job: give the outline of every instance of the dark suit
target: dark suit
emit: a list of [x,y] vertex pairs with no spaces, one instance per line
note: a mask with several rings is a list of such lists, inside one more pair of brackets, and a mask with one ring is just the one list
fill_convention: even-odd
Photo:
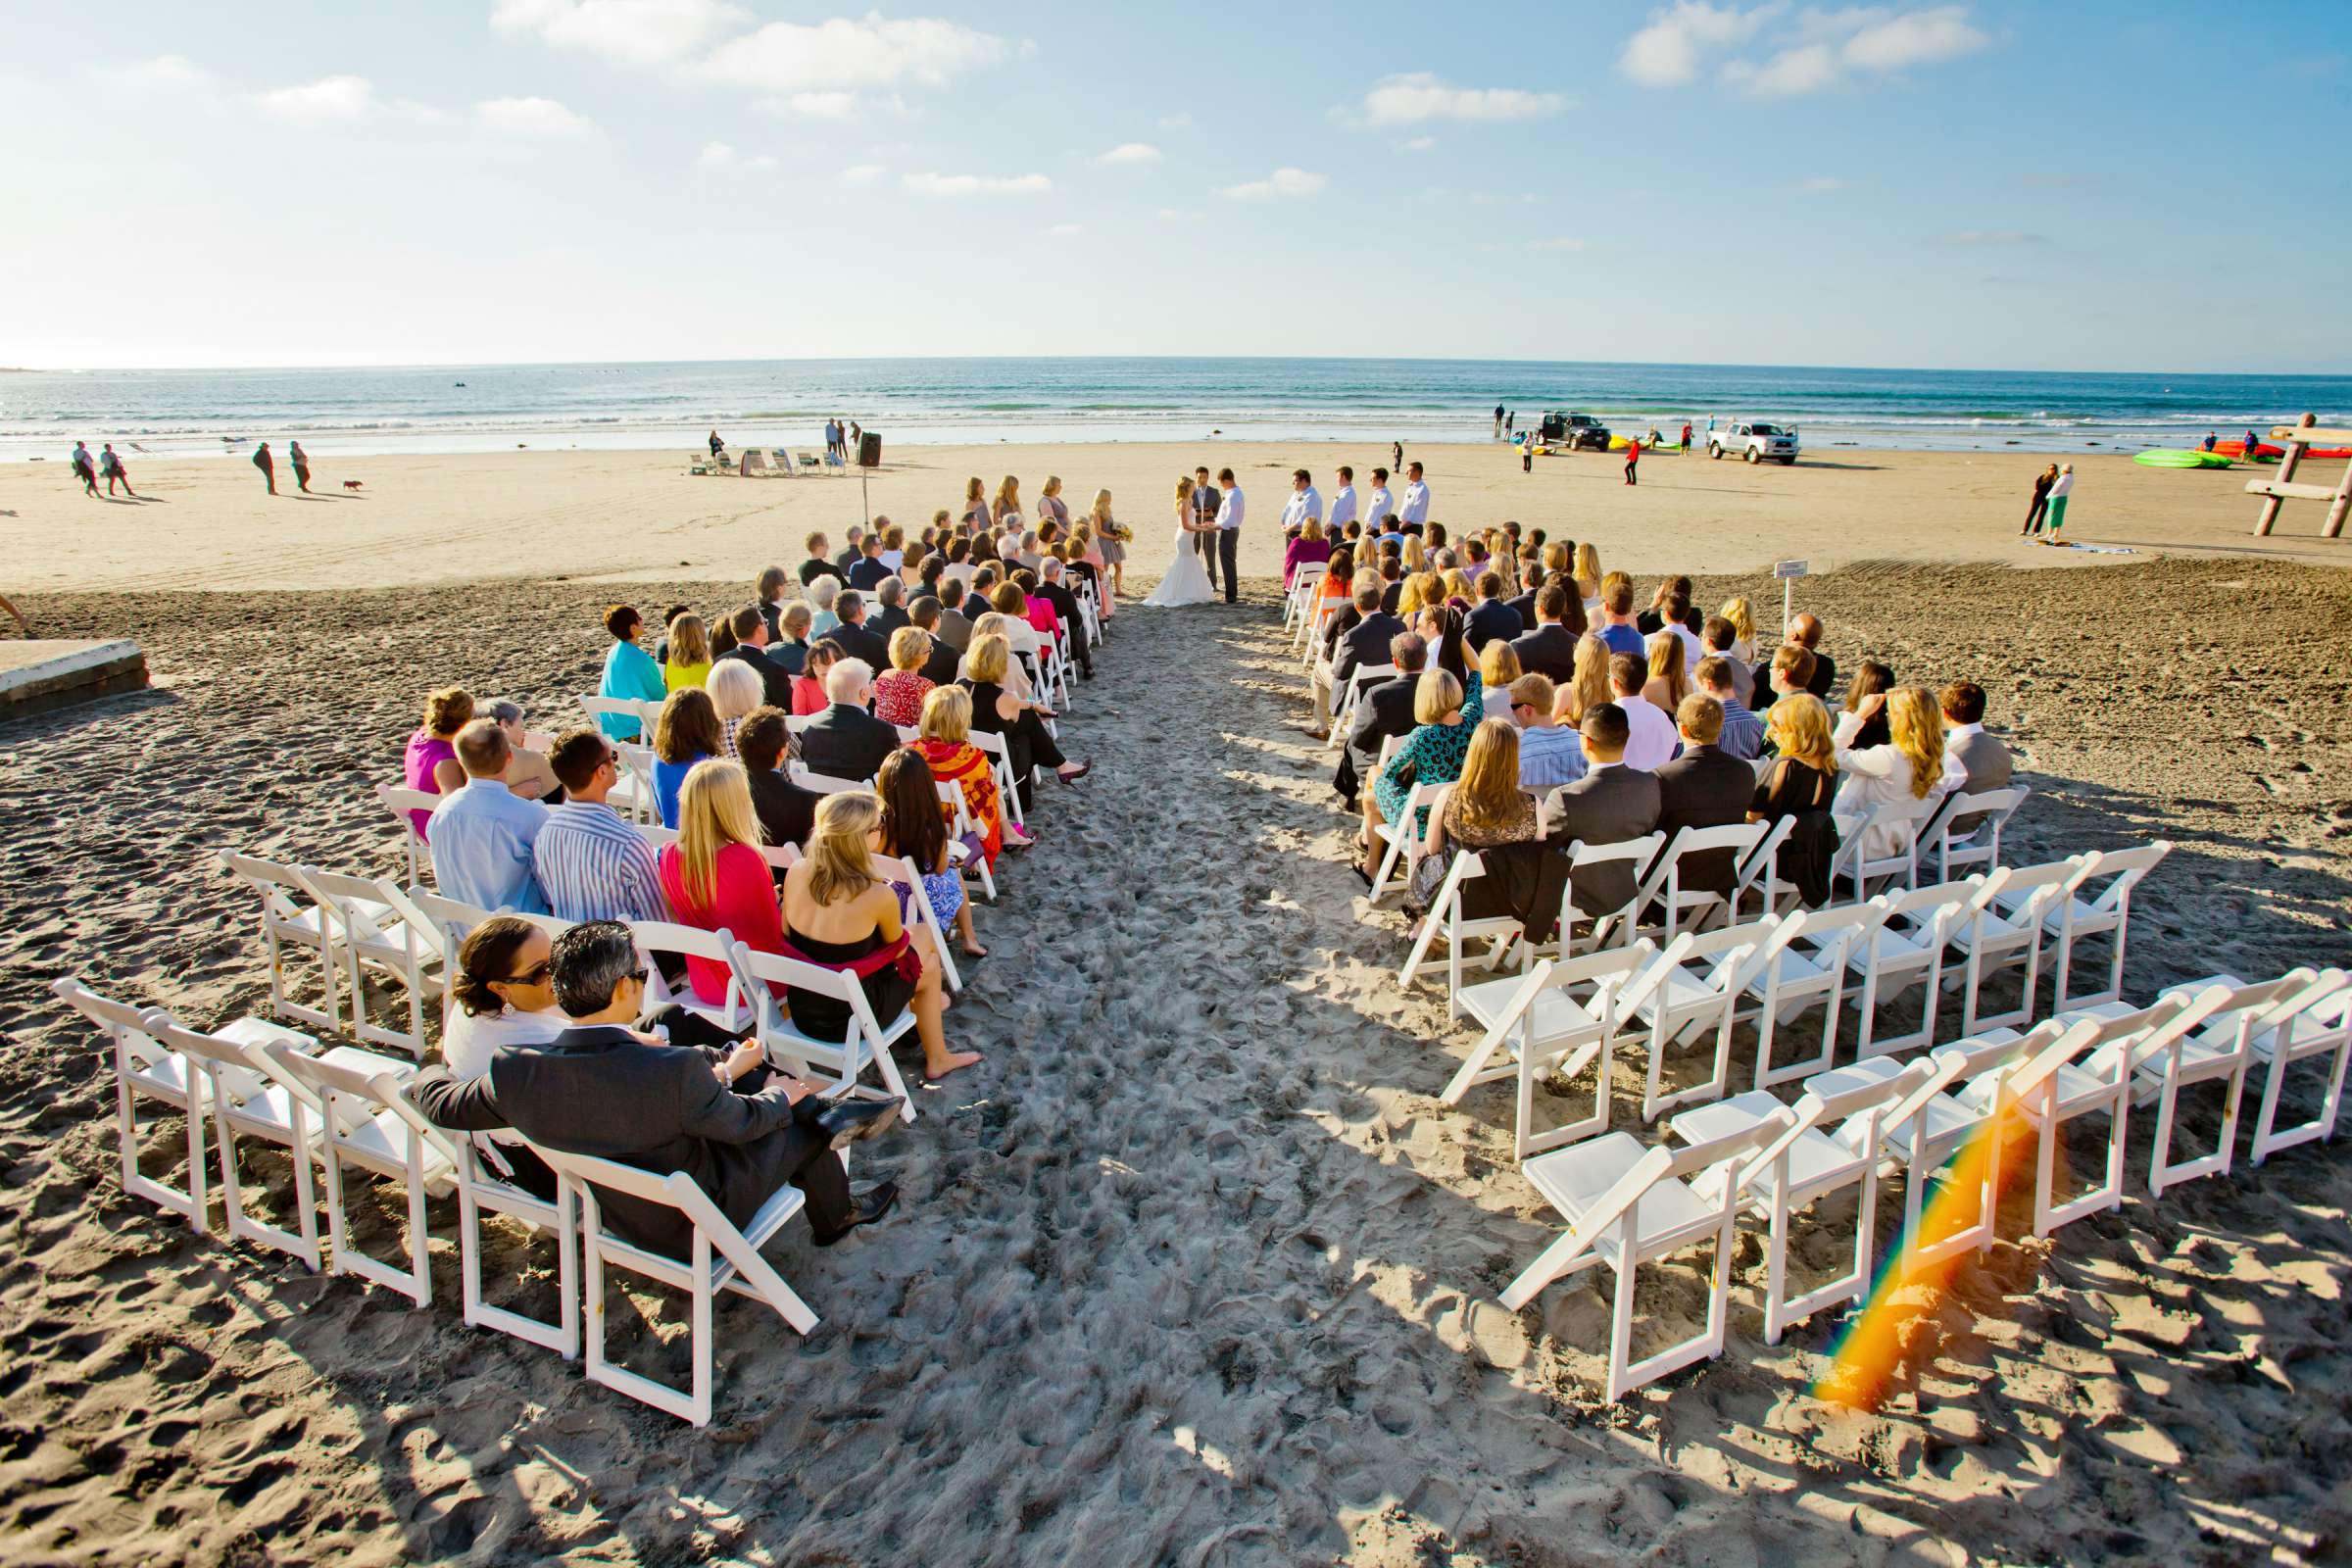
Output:
[[1341,639],[1364,618],[1350,600],[1334,612],[1321,629],[1323,662],[1330,662],[1336,659]]
[[860,558],[849,567],[849,587],[861,592],[869,592],[886,578],[894,574],[889,566],[877,556]]
[[1333,657],[1332,688],[1335,694],[1343,690],[1349,678],[1359,666],[1377,667],[1393,662],[1392,642],[1406,630],[1401,619],[1383,612],[1376,612],[1371,615],[1363,617],[1341,638]]
[[1575,651],[1580,639],[1559,622],[1546,622],[1514,639],[1511,645],[1524,672],[1544,674],[1559,687],[1573,682]]
[[[796,676],[805,673],[808,645],[805,641],[787,638],[772,641],[766,651],[768,658],[789,675]],[[783,705],[789,712],[789,703]]]
[[1393,615],[1396,614],[1401,595],[1402,579],[1387,582],[1384,590],[1380,608],[1383,612]]
[[1537,624],[1536,592],[1531,590],[1505,602],[1517,617],[1523,630]]
[[819,774],[854,782],[871,779],[888,757],[901,745],[896,727],[879,719],[862,709],[834,702],[812,717],[800,734],[800,751],[805,766]]
[[[822,1235],[838,1231],[851,1213],[846,1171],[810,1120],[818,1104],[812,1096],[796,1108],[762,1067],[743,1081],[758,1092],[740,1093],[721,1084],[716,1073],[725,1049],[643,1045],[618,1026],[569,1028],[545,1048],[499,1053],[487,1074],[459,1082],[437,1067],[424,1070],[405,1091],[431,1123],[459,1132],[512,1128],[556,1151],[592,1156],[658,1173],[684,1172],[740,1227],[788,1181],[803,1189],[811,1225]],[[692,1247],[693,1228],[677,1209],[599,1189],[599,1204],[622,1238],[667,1256],[684,1258]],[[545,1198],[555,1193],[552,1175],[536,1158],[514,1158],[518,1181]]]
[[1506,604],[1499,600],[1485,600],[1470,612],[1465,623],[1464,641],[1472,652],[1482,652],[1487,642],[1498,639],[1507,643],[1514,641],[1520,635],[1523,628],[1517,613]]
[[739,643],[718,658],[722,661],[733,660],[748,664],[761,677],[764,704],[782,709],[788,714],[791,710],[791,673],[761,648],[747,644]]
[[773,847],[789,844],[805,848],[813,829],[813,812],[822,797],[796,784],[780,768],[747,768],[749,786],[763,844]]
[[[1656,775],[1616,764],[1595,764],[1584,778],[1562,788],[1557,798],[1560,813],[1550,833],[1551,842],[1563,845],[1580,842],[1588,846],[1613,844],[1647,836],[1658,824],[1661,795]],[[1631,860],[1618,860],[1588,868],[1574,875],[1572,898],[1575,907],[1589,916],[1618,909],[1632,898],[1642,866]]]
[[1333,781],[1334,789],[1345,798],[1355,799],[1360,787],[1359,764],[1367,769],[1377,763],[1384,741],[1391,736],[1402,741],[1417,727],[1413,710],[1419,672],[1387,679],[1365,688],[1360,695],[1348,741]]
[[[1753,766],[1710,744],[1688,746],[1680,757],[1662,765],[1655,774],[1660,794],[1660,811],[1656,826],[1671,839],[1682,827],[1708,828],[1742,824],[1753,799],[1757,779]],[[1681,889],[1729,894],[1737,861],[1731,851],[1714,850],[1685,858],[1677,868]]]
[[866,626],[886,643],[898,629],[912,623],[910,617],[905,606],[882,606],[865,621]]
[[816,640],[833,643],[845,656],[863,660],[877,674],[890,670],[887,642],[864,625],[844,622]]
[[937,634],[933,632],[925,662],[918,672],[936,686],[952,685],[958,678],[960,660],[956,650]]

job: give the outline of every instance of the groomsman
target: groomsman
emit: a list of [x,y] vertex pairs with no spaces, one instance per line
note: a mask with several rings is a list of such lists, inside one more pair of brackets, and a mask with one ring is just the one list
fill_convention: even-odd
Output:
[[[1223,493],[1216,518],[1218,531],[1215,536],[1217,555],[1222,564],[1224,600],[1228,605],[1238,603],[1238,547],[1239,533],[1245,518],[1245,498],[1233,469],[1220,468],[1218,479]],[[1304,470],[1299,470],[1294,481],[1304,481]]]
[[1308,519],[1320,520],[1323,514],[1323,503],[1319,492],[1313,487],[1309,470],[1301,468],[1294,471],[1294,486],[1281,516],[1282,533],[1286,541],[1297,536]]
[[[1337,469],[1341,484],[1331,500],[1327,527],[1327,532],[1341,536],[1347,524],[1357,519],[1357,502],[1352,482],[1353,472],[1351,466],[1342,466]],[[1379,522],[1379,517],[1367,518],[1366,534],[1376,533],[1377,529],[1369,525]]]
[[1423,466],[1417,460],[1406,466],[1407,482],[1398,514],[1406,532],[1421,532],[1428,521],[1431,498],[1429,488],[1423,478]]
[[1373,533],[1386,532],[1387,517],[1395,512],[1395,504],[1389,487],[1390,469],[1377,466],[1373,470],[1374,487],[1368,498],[1366,517],[1367,532]]

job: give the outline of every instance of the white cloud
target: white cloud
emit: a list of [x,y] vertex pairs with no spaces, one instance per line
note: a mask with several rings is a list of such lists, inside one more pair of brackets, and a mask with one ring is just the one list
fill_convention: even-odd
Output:
[[[1988,46],[1992,39],[1971,23],[1969,6],[1956,4],[1903,11],[1885,6],[1852,6],[1832,10],[1809,7],[1788,17],[1786,0],[1773,0],[1744,10],[1693,0],[1678,0],[1672,7],[1652,12],[1648,24],[1629,38],[1618,60],[1619,72],[1640,84],[1655,87],[1690,85],[1715,61],[1719,79],[1760,96],[1795,96],[1827,89],[1857,74],[1881,75],[1914,67],[1948,62]],[[1775,41],[1791,40],[1759,59],[1739,53],[1761,34]]]
[[591,122],[555,100],[541,97],[517,97],[487,100],[476,105],[476,116],[483,127],[503,134],[549,138],[563,138],[583,135],[594,129]]
[[1763,97],[1795,96],[1817,91],[1837,81],[1841,74],[1837,51],[1829,44],[1817,43],[1780,51],[1760,66],[1746,61],[1731,61],[1722,70],[1722,79]]
[[858,94],[846,91],[830,90],[826,91],[806,91],[792,94],[786,102],[793,113],[809,118],[839,120],[847,119],[855,114],[858,106]]
[[1162,155],[1154,145],[1139,142],[1129,142],[1118,145],[1100,155],[1094,160],[1098,165],[1112,166],[1145,164],[1158,161]]
[[1223,187],[1218,193],[1233,200],[1262,200],[1278,197],[1312,196],[1320,193],[1328,186],[1328,176],[1291,167],[1276,169],[1268,178]]
[[1781,5],[1769,4],[1744,12],[1734,6],[1719,7],[1696,0],[1681,0],[1669,9],[1653,12],[1648,24],[1630,37],[1619,56],[1618,71],[1640,84],[1654,87],[1685,85],[1697,79],[1704,57],[1744,44]]
[[698,166],[706,168],[723,168],[731,166],[735,160],[735,149],[728,144],[714,140],[706,144],[697,158]]
[[1201,211],[1162,207],[1158,209],[1156,215],[1161,220],[1180,221],[1189,221],[1203,219],[1208,215]]
[[1429,151],[1436,146],[1436,140],[1433,136],[1423,135],[1404,140],[1396,144],[1398,151],[1413,152]]
[[834,18],[813,25],[772,22],[710,52],[701,68],[711,78],[742,86],[773,90],[838,91],[911,83],[937,87],[960,74],[998,64],[1016,52],[1008,40],[938,18],[889,19],[874,11],[862,19]]
[[109,72],[110,76],[135,84],[162,87],[192,87],[208,85],[212,79],[210,74],[184,57],[172,54],[165,54],[136,62],[119,72]]
[[1083,225],[1075,222],[1064,222],[1052,225],[1050,233],[1056,236],[1073,236],[1083,232]]
[[2046,235],[2016,229],[1965,229],[1935,236],[1931,243],[1951,247],[1988,247],[2044,245],[2050,243]]
[[1559,112],[1567,102],[1559,94],[1509,88],[1468,88],[1449,85],[1428,72],[1388,75],[1376,83],[1360,104],[1335,106],[1333,118],[1375,127],[1418,123],[1433,120],[1498,122],[1543,118]]
[[1178,112],[1159,119],[1156,122],[1158,128],[1165,130],[1176,130],[1190,128],[1194,123],[1192,116],[1187,112]]
[[1040,172],[1014,176],[993,176],[921,172],[903,175],[902,186],[912,194],[933,197],[956,197],[986,194],[1031,195],[1049,193],[1053,188],[1051,179]]
[[1549,238],[1530,241],[1527,248],[1533,251],[1565,252],[1580,252],[1588,248],[1588,241],[1580,238]]
[[315,82],[266,91],[257,95],[255,101],[267,114],[295,122],[317,124],[357,122],[366,118],[377,108],[370,81],[358,75],[342,74],[322,78]]
[[1799,188],[1806,193],[1817,194],[1828,194],[1851,188],[1853,181],[1839,176],[1815,175],[1801,181]]
[[1988,45],[1991,39],[1970,24],[1966,5],[1947,5],[1919,12],[1889,17],[1867,24],[1847,39],[1842,52],[1847,64],[1858,69],[1881,72],[1898,71],[1911,66],[1940,63],[1972,53]]
[[751,14],[726,0],[496,0],[491,13],[492,27],[503,32],[535,35],[552,45],[582,50],[629,64],[660,64],[690,56],[749,20]]
[[862,164],[843,169],[837,177],[845,184],[860,184],[873,182],[888,172],[882,165]]

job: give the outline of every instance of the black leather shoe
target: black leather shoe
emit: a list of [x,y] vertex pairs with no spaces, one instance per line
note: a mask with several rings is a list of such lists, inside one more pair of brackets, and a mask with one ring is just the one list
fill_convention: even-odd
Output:
[[828,1248],[837,1244],[859,1226],[872,1223],[884,1217],[895,1205],[899,1196],[898,1184],[894,1181],[885,1181],[869,1189],[863,1197],[854,1200],[850,1214],[840,1229],[828,1234],[817,1234],[813,1239],[818,1248]]
[[816,1129],[828,1138],[830,1149],[839,1150],[854,1142],[872,1138],[897,1121],[903,1107],[902,1102],[895,1098],[875,1100],[847,1098],[828,1102],[816,1111],[813,1120]]

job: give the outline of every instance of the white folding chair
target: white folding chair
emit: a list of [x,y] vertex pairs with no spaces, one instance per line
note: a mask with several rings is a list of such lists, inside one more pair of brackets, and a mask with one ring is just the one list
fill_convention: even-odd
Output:
[[[222,864],[257,894],[262,906],[261,927],[269,956],[270,1012],[331,1031],[341,1030],[337,973],[332,954],[332,918],[294,867],[222,850],[218,857]],[[293,1001],[286,983],[284,948],[289,944],[316,954],[319,965],[323,1006],[310,1006]]]
[[[2331,1139],[2340,1103],[2348,1059],[2352,1061],[2352,979],[2341,969],[2323,970],[2322,980],[2333,980],[2333,989],[2311,996],[2303,1010],[2282,1026],[2253,1038],[2254,1058],[2265,1067],[2263,1096],[2250,1143],[2250,1162],[2258,1168],[2271,1153],[2308,1142]],[[2333,1058],[2316,1113],[2280,1131],[2276,1123],[2288,1073],[2295,1064],[2323,1057]]]
[[1374,904],[1393,891],[1398,891],[1409,885],[1413,870],[1427,846],[1426,812],[1435,810],[1448,785],[1442,783],[1424,783],[1413,786],[1396,821],[1381,821],[1372,828],[1377,840],[1387,846],[1367,897]]
[[[1665,937],[1671,939],[1685,925],[1700,930],[1718,910],[1729,910],[1742,890],[1738,877],[1764,839],[1781,830],[1777,824],[1744,823],[1707,828],[1683,826],[1661,851],[1642,880],[1662,917]],[[1730,856],[1734,870],[1734,884],[1730,896],[1705,889],[1686,888],[1683,883],[1684,867],[1694,855]]]
[[[766,1304],[797,1332],[807,1336],[817,1325],[816,1315],[760,1252],[805,1205],[801,1192],[791,1185],[781,1186],[743,1228],[735,1227],[686,1172],[658,1174],[600,1158],[563,1152],[525,1142],[558,1174],[580,1204],[586,1317],[584,1371],[593,1380],[697,1426],[709,1425],[711,1413],[715,1297],[724,1290]],[[691,1295],[691,1385],[686,1393],[619,1366],[608,1359],[604,1286],[607,1263]],[[690,1259],[674,1259],[633,1245],[607,1229],[599,1200],[599,1189],[678,1209],[695,1229]]]
[[[2310,1007],[2341,988],[2341,971],[2320,972],[2304,966],[2269,982],[2239,984],[2224,979],[2218,982],[2228,993],[2190,1033],[2174,1035],[2160,1051],[2134,1054],[2134,1102],[2159,1105],[2147,1180],[2151,1197],[2160,1197],[2169,1186],[2210,1175],[2226,1175],[2231,1167],[2244,1084],[2259,1040],[2271,1040],[2292,1026]],[[2220,1084],[2224,1094],[2223,1119],[2212,1152],[2177,1161],[2170,1157],[2181,1094],[2200,1085]]]
[[409,882],[420,881],[421,872],[431,870],[429,845],[418,828],[414,812],[422,811],[429,815],[442,799],[438,795],[408,787],[378,783],[374,792],[399,825]]
[[[589,725],[606,734],[608,739],[616,743],[626,741],[641,744],[650,738],[650,731],[645,728],[640,700],[584,695],[578,699]],[[636,727],[632,732],[616,736],[606,730],[600,721],[608,716]]]
[[[399,1046],[420,1059],[427,1051],[423,1025],[425,995],[440,990],[442,977],[426,972],[442,949],[429,930],[414,928],[404,912],[405,899],[391,879],[371,879],[306,866],[295,870],[318,904],[330,912],[333,949],[351,985],[352,1035],[361,1041]],[[383,1027],[370,1021],[365,973],[371,968],[399,979],[406,996],[409,1024],[406,1030]]]
[[[1796,910],[1783,916],[1770,941],[1759,945],[1741,964],[1740,989],[1753,1002],[1757,1043],[1755,1087],[1762,1090],[1827,1069],[1834,1062],[1846,969],[1856,950],[1868,947],[1885,913],[1875,902]],[[1819,1052],[1800,1060],[1774,1065],[1773,1054],[1780,1028],[1819,1004],[1824,1011]]]
[[[355,1051],[317,1057],[281,1040],[258,1048],[286,1085],[306,1091],[322,1133],[315,1145],[322,1163],[329,1229],[328,1267],[336,1273],[349,1273],[409,1297],[418,1309],[431,1305],[426,1201],[428,1191],[447,1192],[455,1170],[444,1146],[423,1136],[421,1117],[400,1093],[403,1083],[414,1074],[414,1066],[381,1057],[364,1064]],[[402,1271],[368,1255],[350,1242],[344,1198],[345,1163],[406,1183],[408,1267]]]
[[623,741],[610,741],[615,760],[618,778],[606,797],[606,804],[624,820],[637,824],[659,825],[661,816],[658,792],[654,780],[654,755],[650,747]]
[[787,777],[802,788],[820,795],[847,793],[872,793],[874,788],[872,781],[858,781],[817,773],[797,762],[789,762],[787,766]]
[[[52,983],[52,992],[107,1034],[116,1083],[117,1128],[122,1186],[125,1193],[180,1216],[201,1233],[210,1235],[205,1128],[207,1107],[204,1075],[183,1056],[155,1038],[141,1010],[85,989],[76,977],[63,977]],[[187,1174],[185,1189],[172,1187],[143,1175],[139,1170],[140,1133],[135,1100],[141,1095],[177,1108],[183,1116]]]
[[[1841,880],[1851,882],[1855,901],[1869,898],[1871,884],[1884,879],[1898,879],[1904,887],[1916,886],[1920,833],[1941,806],[1942,796],[1933,795],[1926,799],[1880,803],[1854,818],[1836,818],[1841,840],[1831,869],[1831,885],[1834,891]],[[1879,846],[1876,854],[1869,853],[1871,836],[1881,831],[1894,835],[1892,842]]]
[[[1933,1065],[1921,1059],[1886,1080],[1860,1082],[1832,1093],[1810,1084],[1791,1108],[1795,1120],[1739,1167],[1719,1166],[1717,1179],[1733,1181],[1751,1214],[1768,1222],[1764,1316],[1767,1344],[1778,1344],[1785,1329],[1824,1309],[1864,1296],[1871,1287],[1882,1124],[1887,1111],[1931,1077]],[[1852,1267],[1793,1299],[1787,1295],[1788,1242],[1793,1216],[1831,1195],[1849,1187],[1858,1188]],[[1691,1144],[1723,1139],[1785,1115],[1779,1100],[1760,1089],[1676,1114],[1667,1124],[1675,1137]]]
[[[1975,914],[1953,932],[1952,943],[1967,957],[1962,975],[1945,983],[1965,985],[1961,1033],[1966,1038],[1992,1027],[2030,1023],[2034,1015],[2043,950],[2045,916],[2076,879],[2082,857],[2027,867],[1999,867],[1986,877],[1986,887]],[[2022,1001],[2018,1006],[1996,1014],[1979,1011],[1985,978],[2012,964],[2023,967]]]
[[[2121,998],[2132,892],[2138,882],[2171,852],[2172,844],[2159,840],[2132,850],[2093,852],[2082,858],[2079,872],[2042,917],[2042,924],[2057,941],[2055,992],[2052,1006],[2057,1013]],[[2075,945],[2082,940],[2101,936],[2109,938],[2112,951],[2107,984],[2096,992],[2075,995],[2069,989]],[[1995,896],[2005,912],[2015,913],[2015,904],[2006,894]]]
[[[316,1047],[310,1038],[262,1019],[244,1018],[209,1035],[184,1028],[159,1008],[142,1015],[147,1034],[190,1063],[204,1079],[205,1097],[212,1110],[228,1235],[287,1252],[315,1272],[319,1268],[316,1204],[310,1159],[318,1134],[317,1123],[300,1097],[271,1076],[255,1047],[281,1042],[302,1050]],[[240,1136],[283,1148],[292,1166],[297,1233],[256,1218],[246,1210],[238,1145]]]
[[[543,1200],[485,1166],[488,1158],[473,1141],[459,1135],[441,1134],[453,1158],[459,1204],[463,1319],[469,1326],[487,1328],[556,1351],[566,1361],[579,1355],[578,1239],[575,1204],[568,1183],[559,1175],[556,1199]],[[558,1317],[552,1322],[488,1302],[482,1289],[483,1240],[480,1221],[484,1212],[503,1214],[535,1230],[553,1232],[557,1245]]]
[[[1605,1130],[1610,1114],[1610,1073],[1614,1041],[1632,1005],[1662,981],[1675,963],[1645,938],[1631,947],[1540,963],[1524,976],[1482,983],[1464,990],[1465,1010],[1487,1025],[1485,1036],[1446,1085],[1441,1099],[1456,1104],[1473,1086],[1509,1076],[1518,1080],[1514,1152],[1521,1159]],[[1590,1066],[1595,1074],[1593,1112],[1575,1122],[1540,1132],[1534,1125],[1534,1093],[1538,1077],[1577,1078]],[[1497,1053],[1508,1052],[1501,1064],[1494,1063]],[[1590,987],[1581,1001],[1575,991]]]
[[[968,803],[968,799],[959,780],[946,780],[935,784],[941,801],[954,808],[950,830],[952,838],[959,840],[966,836],[985,837]],[[986,856],[972,856],[967,862],[958,860],[962,868],[977,876],[988,901],[993,904],[997,901],[997,888]]]
[[1350,674],[1343,689],[1334,693],[1331,700],[1332,721],[1326,740],[1327,747],[1339,747],[1348,733],[1362,692],[1370,686],[1397,676],[1401,671],[1393,663],[1377,665],[1358,665]]
[[[1860,974],[1857,1054],[1863,1057],[1932,1046],[1936,1032],[1945,956],[1958,929],[1981,909],[1986,880],[1979,875],[1965,881],[1936,883],[1920,889],[1892,891],[1877,899],[1881,917],[1867,941],[1854,944],[1846,956],[1847,968]],[[1916,986],[1922,987],[1919,1026],[1898,1036],[1878,1033],[1879,1009]]]
[[[1683,1104],[1709,1102],[1721,1098],[1728,1083],[1729,1060],[1738,1006],[1754,955],[1770,947],[1783,921],[1768,915],[1762,921],[1704,933],[1684,932],[1661,953],[1660,963],[1673,959],[1656,985],[1630,1005],[1634,1015],[1647,1026],[1647,1059],[1642,1113],[1645,1121],[1654,1121],[1661,1111]],[[1702,1039],[1712,1032],[1715,1044],[1708,1077],[1668,1094],[1661,1086],[1668,1050]]]
[[991,758],[991,764],[997,777],[1001,808],[1005,823],[1026,834],[1025,818],[1010,762],[1009,749],[1003,735],[974,729],[966,737],[975,748]]
[[[1610,844],[1588,844],[1580,840],[1568,845],[1569,864],[1564,885],[1557,939],[1560,955],[1630,943],[1641,934],[1640,916],[1645,901],[1642,869],[1655,861],[1666,837],[1654,832],[1641,838]],[[1633,890],[1626,901],[1613,908],[1588,917],[1576,905],[1574,896],[1578,874],[1614,862],[1626,862]],[[1575,925],[1581,921],[1586,927],[1582,937],[1575,935]]]
[[[648,1017],[672,1004],[678,1005],[731,1034],[751,1023],[754,1011],[746,987],[732,969],[731,933],[724,929],[712,931],[672,922],[627,921],[627,925],[645,967],[646,989],[642,1011]],[[728,972],[728,989],[721,1004],[703,1003],[690,983],[671,988],[657,956],[667,953],[717,964]]]
[[941,968],[943,982],[951,994],[962,991],[962,980],[950,949],[947,932],[932,906],[916,866],[910,858],[876,856],[876,863],[885,870],[893,884],[907,892],[904,901],[909,907],[909,917],[905,923],[909,930],[918,925],[930,933]]
[[[825,1069],[836,1081],[834,1093],[856,1084],[870,1064],[888,1091],[902,1101],[904,1121],[917,1120],[916,1108],[892,1055],[890,1047],[917,1026],[911,1006],[885,1023],[875,1017],[857,975],[753,950],[739,940],[729,947],[738,989],[752,1001],[756,1034],[768,1060],[785,1062],[801,1077],[811,1063]],[[791,1020],[776,990],[778,986],[835,998],[850,1009],[845,1040],[825,1041],[807,1035]]]
[[[1516,916],[1504,916],[1465,919],[1461,911],[1463,884],[1484,875],[1483,859],[1474,852],[1458,852],[1436,895],[1398,973],[1399,986],[1409,987],[1426,972],[1445,972],[1449,1021],[1460,1016],[1458,995],[1463,983],[1463,954],[1465,945],[1482,941],[1490,944],[1481,966],[1491,972],[1515,944],[1522,928]],[[1442,959],[1428,958],[1429,949],[1443,936],[1447,951]]]
[[[1643,1146],[1626,1133],[1614,1133],[1541,1155],[1522,1167],[1533,1186],[1568,1223],[1568,1231],[1542,1251],[1499,1297],[1503,1306],[1517,1312],[1553,1281],[1599,1263],[1616,1275],[1605,1394],[1612,1400],[1672,1372],[1720,1353],[1724,1346],[1735,1228],[1741,1200],[1736,1181],[1720,1177],[1702,1185],[1704,1173],[1740,1161],[1794,1124],[1794,1114],[1784,1108],[1768,1119],[1725,1138],[1676,1148]],[[1704,1329],[1637,1362],[1630,1360],[1639,1266],[1711,1239],[1715,1248],[1707,1288],[1708,1304]]]
[[1758,915],[1776,912],[1777,856],[1795,824],[1794,816],[1783,816],[1769,824],[1763,837],[1736,862],[1733,888],[1724,902],[1724,923],[1742,923],[1749,895],[1754,894],[1759,901]]
[[1948,883],[1971,871],[1987,873],[2001,864],[2000,836],[2007,823],[2032,793],[2026,785],[1975,793],[1955,791],[1948,795],[1922,838],[1934,857],[1939,880]]

